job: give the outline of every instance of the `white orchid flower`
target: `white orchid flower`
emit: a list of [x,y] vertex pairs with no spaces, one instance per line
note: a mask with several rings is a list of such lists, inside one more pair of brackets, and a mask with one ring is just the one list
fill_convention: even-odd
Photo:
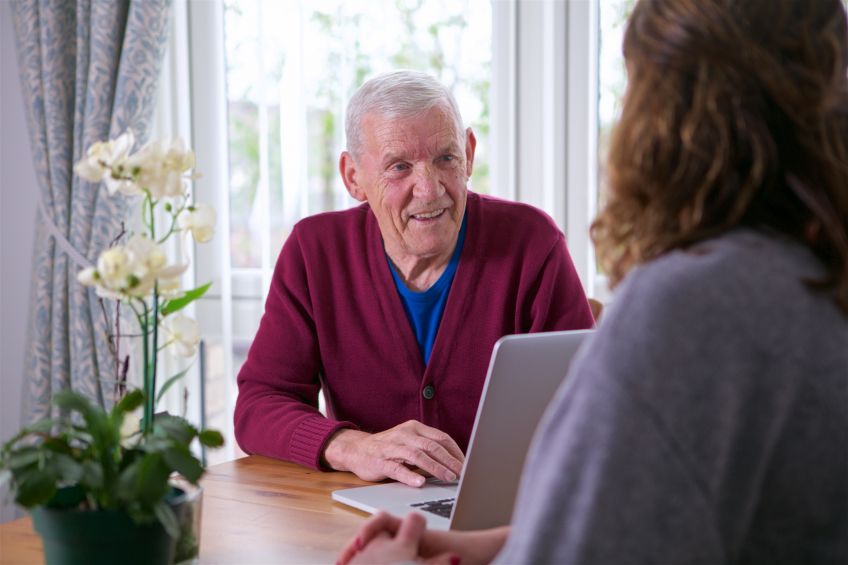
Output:
[[167,260],[165,253],[159,245],[150,239],[142,235],[136,234],[130,238],[126,248],[132,267],[132,271],[135,276],[139,278],[143,278],[151,275],[155,278],[161,270],[165,267]]
[[199,327],[196,321],[182,314],[176,314],[165,319],[162,325],[168,340],[167,343],[170,349],[177,355],[184,357],[191,357],[195,355],[200,339]]
[[[75,164],[74,170],[78,176],[91,182],[100,182],[110,170],[99,162],[96,158],[93,158],[89,155]],[[95,145],[94,146],[89,151],[90,154]]]
[[[158,282],[158,291],[162,297],[170,298],[175,298],[183,294],[183,292],[180,287],[181,282],[178,276],[171,278],[160,278]],[[181,265],[173,267],[184,267],[183,272],[188,265]]]
[[181,216],[179,222],[181,228],[190,231],[195,241],[199,243],[204,243],[210,241],[214,235],[214,231],[217,220],[216,212],[214,208],[205,204],[196,204],[187,209]]
[[129,256],[126,250],[122,246],[117,246],[108,249],[101,253],[98,259],[97,266],[97,277],[101,282],[102,285],[112,289],[119,289],[125,285],[128,277],[131,273],[131,265]]
[[186,186],[183,173],[194,166],[194,153],[186,149],[181,139],[178,138],[172,141],[165,141],[161,140],[148,143],[128,160],[132,170],[137,171],[135,178],[138,185],[149,191],[152,197],[157,200],[164,197],[172,197],[185,196]]
[[128,441],[139,435],[141,429],[141,419],[139,415],[135,413],[126,413],[124,416],[120,430],[121,443],[125,448],[130,446],[131,442]]
[[133,181],[129,179],[119,178],[115,178],[108,174],[104,179],[105,184],[110,195],[112,195],[118,192],[128,196],[140,195],[142,192],[141,188]]
[[173,296],[179,293],[179,278],[188,268],[188,263],[167,265],[167,258],[160,245],[142,235],[134,235],[125,246],[115,246],[101,253],[96,268],[89,267],[79,272],[77,278],[80,283],[87,286],[96,286],[98,295],[107,298],[119,299],[128,296],[143,298],[150,295],[158,281],[168,295]]
[[125,291],[132,296],[141,297],[149,295],[158,279],[170,280],[180,276],[188,268],[188,264],[167,265],[167,258],[160,245],[141,235],[133,235],[126,247],[130,263],[132,277]]
[[114,140],[94,143],[87,152],[86,157],[79,161],[74,168],[75,172],[81,177],[92,182],[105,181],[109,193],[113,194],[120,189],[123,193],[130,190],[131,182],[124,179],[128,174],[126,164],[131,149],[135,141],[132,130],[128,130]]
[[186,148],[183,138],[177,137],[168,144],[165,149],[165,157],[163,161],[163,167],[168,170],[177,172],[181,174],[191,169],[195,166],[195,156],[193,151]]
[[92,267],[87,267],[80,271],[77,275],[77,279],[79,283],[85,286],[92,286],[96,285],[99,278],[96,268]]

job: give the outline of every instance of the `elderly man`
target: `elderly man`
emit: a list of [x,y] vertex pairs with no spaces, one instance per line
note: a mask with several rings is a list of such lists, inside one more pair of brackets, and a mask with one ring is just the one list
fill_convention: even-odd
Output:
[[[279,256],[261,324],[238,379],[239,395],[235,413],[236,438],[244,451],[297,462],[314,468],[352,471],[365,480],[395,479],[419,487],[424,481],[414,468],[444,480],[455,480],[461,470],[494,341],[507,334],[587,328],[595,323],[560,231],[548,216],[534,208],[468,192],[476,142],[472,129],[464,129],[456,102],[447,88],[425,73],[398,71],[372,78],[350,100],[346,123],[348,150],[340,155],[340,173],[349,193],[363,205],[344,211],[320,214],[302,220],[294,228]],[[319,389],[326,395],[327,417],[317,410]]]

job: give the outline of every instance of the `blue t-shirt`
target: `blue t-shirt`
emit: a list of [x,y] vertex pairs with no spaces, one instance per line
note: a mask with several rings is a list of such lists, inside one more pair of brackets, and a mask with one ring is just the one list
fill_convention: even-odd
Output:
[[464,242],[466,229],[467,214],[463,220],[453,255],[445,271],[436,282],[428,290],[421,292],[413,291],[406,287],[391,261],[387,258],[395,284],[414,333],[425,364],[428,364],[451,285],[455,275]]

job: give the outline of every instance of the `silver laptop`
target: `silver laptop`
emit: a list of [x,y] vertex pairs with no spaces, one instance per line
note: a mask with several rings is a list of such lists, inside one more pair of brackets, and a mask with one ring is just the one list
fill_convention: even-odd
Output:
[[472,530],[509,524],[525,458],[534,432],[545,408],[564,379],[571,361],[579,347],[591,330],[506,335],[495,343],[461,477],[458,482],[445,482],[430,478],[420,489],[395,482],[334,491],[331,496],[334,500],[370,513],[382,510],[402,516],[415,509],[427,518],[428,527],[438,529]]

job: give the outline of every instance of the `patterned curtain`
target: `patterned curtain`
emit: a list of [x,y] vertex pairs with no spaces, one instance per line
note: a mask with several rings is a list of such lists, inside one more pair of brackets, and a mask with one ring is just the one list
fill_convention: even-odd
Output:
[[73,166],[93,142],[113,138],[131,127],[140,143],[145,140],[152,113],[158,77],[167,35],[170,0],[18,0],[14,5],[14,19],[21,84],[38,187],[38,216],[33,264],[31,316],[24,374],[28,398],[26,420],[31,421],[54,415],[51,403],[52,392],[71,388],[107,406],[112,400],[108,379],[114,379],[115,357],[110,353],[105,312],[93,291],[80,286],[75,274],[93,261],[119,233],[129,207],[118,195],[111,197],[99,183],[87,183],[74,175]]

